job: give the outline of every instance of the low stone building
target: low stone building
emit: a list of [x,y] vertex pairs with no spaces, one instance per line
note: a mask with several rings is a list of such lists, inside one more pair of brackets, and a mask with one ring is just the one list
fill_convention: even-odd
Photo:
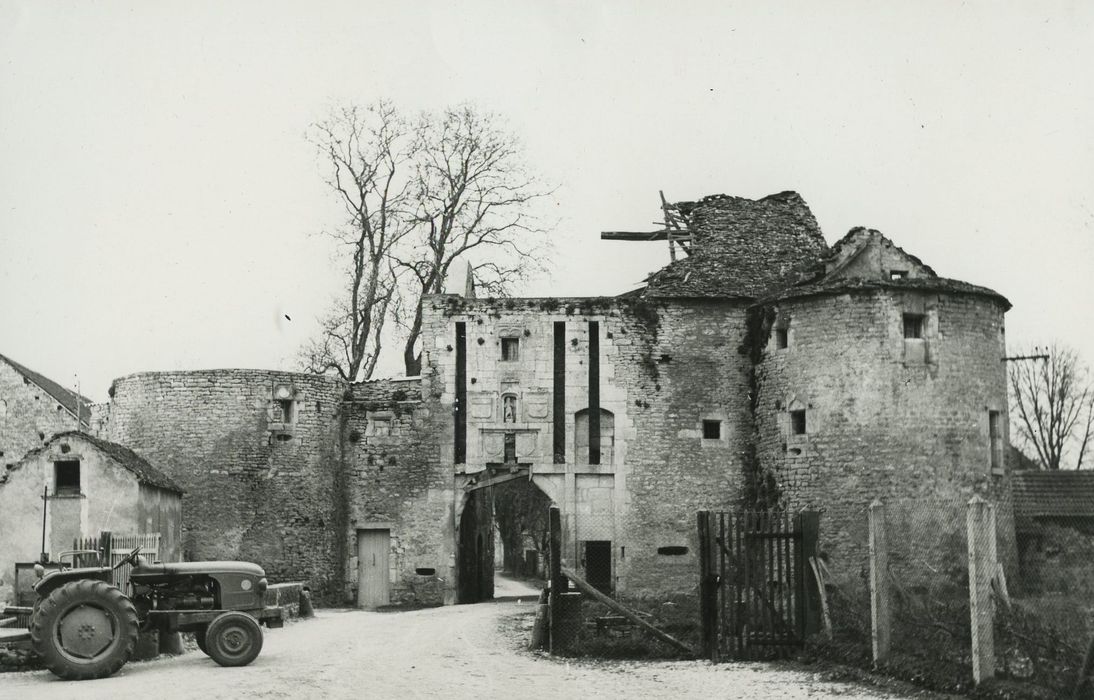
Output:
[[74,431],[57,434],[0,473],[0,601],[12,598],[15,563],[38,561],[44,550],[54,561],[60,553],[72,549],[75,538],[96,536],[103,531],[128,534],[161,534],[158,559],[174,562],[180,558],[181,512],[182,491],[173,480],[128,448],[84,433]]
[[[520,479],[542,490],[564,513],[563,560],[603,589],[633,596],[692,592],[697,584],[695,512],[701,509],[766,508],[822,510],[820,547],[834,570],[857,576],[866,544],[865,509],[874,498],[950,508],[977,492],[991,497],[1006,487],[1007,414],[1003,317],[1010,303],[993,290],[946,278],[875,231],[856,228],[830,248],[801,196],[788,191],[756,200],[721,195],[673,205],[688,254],[651,275],[643,288],[614,297],[490,299],[438,294],[424,303],[421,377],[350,384],[329,377],[256,370],[142,373],[115,380],[99,433],[148,457],[187,490],[184,547],[187,558],[241,558],[260,562],[275,579],[306,579],[324,600],[359,604],[468,602],[489,596],[494,554],[491,486]],[[911,530],[957,536],[957,522],[907,522]]]

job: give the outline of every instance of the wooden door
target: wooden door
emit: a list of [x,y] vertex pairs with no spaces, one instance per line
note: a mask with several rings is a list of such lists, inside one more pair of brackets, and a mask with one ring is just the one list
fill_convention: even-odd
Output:
[[389,604],[389,567],[390,533],[389,529],[366,529],[358,531],[358,607],[371,608]]

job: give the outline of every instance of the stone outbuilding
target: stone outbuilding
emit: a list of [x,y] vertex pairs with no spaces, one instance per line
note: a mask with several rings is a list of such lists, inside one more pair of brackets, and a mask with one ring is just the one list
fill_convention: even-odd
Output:
[[104,531],[122,534],[160,534],[159,560],[174,561],[179,559],[182,521],[181,501],[183,492],[172,479],[127,447],[80,432],[73,431],[57,434],[0,473],[0,600],[12,597],[15,564],[38,561],[43,551],[43,529],[45,550],[54,560],[62,551],[71,550],[75,538],[95,536]]

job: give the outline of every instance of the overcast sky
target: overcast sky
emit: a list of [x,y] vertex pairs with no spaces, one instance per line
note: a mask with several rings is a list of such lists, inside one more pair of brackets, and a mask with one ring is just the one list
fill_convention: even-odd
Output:
[[[559,222],[553,275],[528,283],[523,295],[602,295],[628,291],[668,259],[664,243],[601,242],[600,230],[649,229],[659,216],[658,189],[677,201],[721,192],[755,198],[783,190],[798,190],[810,205],[830,244],[856,225],[873,226],[944,275],[995,288],[1015,304],[1007,318],[1009,343],[1064,340],[1094,363],[1094,326],[1089,318],[1094,269],[1094,2],[877,3],[873,2],[709,3],[77,2],[0,1],[0,352],[68,386],[103,401],[112,378],[139,371],[231,367],[296,369],[293,358],[335,290],[328,243],[313,234],[337,220],[338,207],[321,185],[318,161],[304,131],[336,105],[388,97],[410,112],[468,101],[499,114],[525,145],[527,163],[559,187],[552,204]],[[387,374],[398,371],[397,348],[392,344]]]

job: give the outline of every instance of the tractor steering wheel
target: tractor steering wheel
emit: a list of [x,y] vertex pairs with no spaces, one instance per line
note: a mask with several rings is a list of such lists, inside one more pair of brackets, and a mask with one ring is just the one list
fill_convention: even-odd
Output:
[[142,547],[138,545],[120,561],[112,567],[113,571],[130,562],[136,565],[137,557]]

